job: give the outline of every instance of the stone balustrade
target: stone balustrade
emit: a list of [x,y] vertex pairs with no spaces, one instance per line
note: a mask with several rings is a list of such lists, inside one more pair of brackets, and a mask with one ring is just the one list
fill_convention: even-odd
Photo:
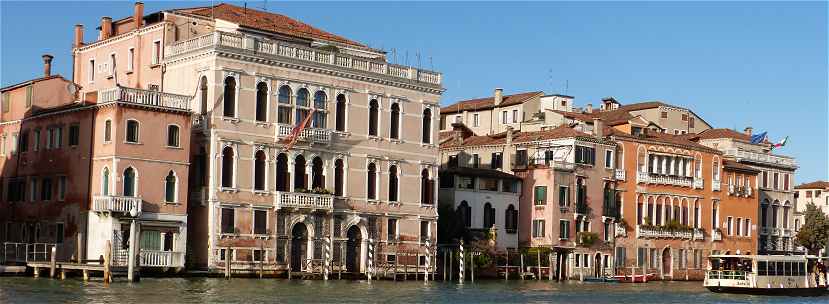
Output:
[[621,225],[617,223],[616,225],[615,223],[615,231],[614,236],[617,237],[627,237],[626,228]]
[[117,86],[113,88],[100,90],[98,93],[98,103],[113,102],[123,102],[164,108],[189,111],[190,107],[191,96],[181,95],[140,89]]
[[664,175],[650,174],[650,173],[638,171],[637,174],[637,183],[655,184],[666,185],[671,185],[685,187],[692,187],[693,183],[693,178],[687,177]]
[[711,234],[711,240],[714,241],[720,241],[723,239],[721,231],[717,230],[713,230]]
[[728,149],[723,151],[723,155],[733,157],[740,161],[746,160],[759,163],[774,165],[780,165],[792,168],[798,167],[798,165],[795,159],[790,157],[750,151],[748,151],[736,148]]
[[[300,133],[298,137],[298,141],[306,141],[320,143],[330,143],[332,130],[328,129],[318,128],[304,128]],[[276,131],[277,132],[276,137],[278,139],[284,138],[288,136],[293,132],[294,126],[282,124],[278,124]]]
[[615,169],[615,175],[614,175],[616,180],[624,181],[626,178],[626,171],[623,169]]
[[637,238],[659,238],[678,239],[699,240],[704,239],[704,235],[702,229],[686,230],[672,230],[662,227],[637,225],[636,230],[636,234]]
[[117,196],[107,195],[102,195],[100,196],[94,196],[93,199],[92,211],[97,212],[101,212],[120,213],[129,214],[131,210],[136,210],[137,214],[141,212],[142,204],[142,199],[138,197]]
[[275,209],[286,208],[314,209],[323,210],[333,210],[333,195],[327,194],[299,193],[300,192],[279,192],[275,197]]
[[147,250],[141,249],[139,255],[139,262],[141,267],[184,267],[184,253],[182,252],[163,251],[155,250]]

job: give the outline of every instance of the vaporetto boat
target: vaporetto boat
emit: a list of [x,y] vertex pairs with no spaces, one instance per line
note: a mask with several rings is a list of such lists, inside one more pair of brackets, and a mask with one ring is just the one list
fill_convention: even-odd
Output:
[[712,255],[708,257],[709,262],[704,281],[704,286],[714,292],[796,295],[816,295],[828,293],[826,268],[817,257],[801,255]]

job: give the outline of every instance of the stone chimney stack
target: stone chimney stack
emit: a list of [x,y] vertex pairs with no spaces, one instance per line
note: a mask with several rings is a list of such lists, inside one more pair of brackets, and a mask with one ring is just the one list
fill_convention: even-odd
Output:
[[494,91],[494,105],[497,106],[501,104],[503,100],[503,89],[501,88],[496,88]]
[[111,37],[112,33],[112,18],[108,16],[105,16],[101,18],[101,22],[100,39],[98,40],[105,40]]
[[744,129],[744,133],[748,136],[752,136],[753,128],[751,127],[747,127]]
[[598,138],[602,138],[603,136],[603,126],[604,128],[603,121],[599,118],[593,118],[593,132],[594,136]]
[[508,146],[512,143],[513,135],[513,127],[509,126],[506,129],[506,136],[505,134],[506,141],[506,145]]
[[74,40],[73,47],[76,48],[82,47],[84,43],[83,36],[84,30],[84,26],[81,24],[76,24],[74,28]]
[[586,105],[585,112],[588,113],[592,113],[593,109],[592,105],[593,104],[589,103]]
[[143,25],[144,5],[142,2],[138,1],[139,2],[135,2],[134,7],[133,21],[135,30],[136,29],[140,29]]
[[42,56],[44,63],[44,77],[48,77],[51,76],[51,65],[53,58],[53,56],[49,54],[44,54]]

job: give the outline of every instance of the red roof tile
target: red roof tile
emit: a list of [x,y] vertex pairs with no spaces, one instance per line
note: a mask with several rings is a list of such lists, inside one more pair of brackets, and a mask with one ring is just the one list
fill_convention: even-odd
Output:
[[709,129],[702,132],[697,135],[696,138],[701,139],[716,139],[727,138],[734,139],[746,142],[750,142],[751,138],[744,133],[738,132],[731,129],[723,128],[716,129]]
[[[586,133],[581,132],[567,126],[562,125],[553,129],[540,131],[527,132],[513,131],[512,143],[522,143],[536,141],[562,138],[591,137],[591,135]],[[441,148],[468,147],[473,146],[496,145],[501,145],[506,144],[506,132],[502,132],[497,134],[480,136],[472,136],[465,138],[462,144],[455,141],[448,141],[440,145]]]
[[[486,97],[484,98],[480,98],[461,101],[451,105],[441,108],[441,114],[450,113],[458,113],[467,110],[482,110],[495,108],[494,101],[494,97]],[[503,96],[502,102],[498,107],[514,105],[523,103],[534,97],[544,95],[540,90],[535,92],[528,92]]]
[[355,46],[362,47],[366,47],[365,45],[319,29],[307,24],[283,15],[274,13],[260,11],[250,8],[241,7],[226,3],[222,3],[214,6],[192,8],[178,9],[173,11],[198,15],[204,17],[220,19],[239,24],[244,27],[301,38],[323,40]]
[[795,189],[829,189],[829,182],[825,181],[816,181],[812,182],[806,183],[796,186]]
[[675,135],[658,132],[648,132],[647,134],[633,135],[611,128],[605,128],[605,134],[621,138],[636,140],[673,145],[674,146],[717,154],[721,154],[721,152],[717,150],[700,144],[691,140],[687,136],[681,135]]

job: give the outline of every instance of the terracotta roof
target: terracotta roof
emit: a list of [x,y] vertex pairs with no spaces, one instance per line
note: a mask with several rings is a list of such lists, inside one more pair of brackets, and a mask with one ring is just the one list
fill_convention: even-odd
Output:
[[[548,130],[528,132],[513,131],[512,143],[523,143],[542,140],[546,140],[562,138],[567,138],[594,139],[591,134],[584,133],[564,125]],[[502,132],[496,134],[480,136],[471,136],[465,139],[461,145],[456,141],[448,141],[440,145],[441,149],[460,147],[482,146],[487,145],[501,145],[506,144],[506,132]]]
[[594,118],[600,118],[607,125],[615,125],[627,123],[633,117],[628,110],[620,109],[615,110],[594,112],[589,114],[588,115]]
[[[647,102],[642,102],[625,105],[620,106],[618,110],[634,111],[639,110],[649,109],[656,108],[660,106],[664,106],[677,107],[675,106],[669,105],[662,102],[656,101],[651,101]],[[680,108],[682,107],[678,107],[676,108]]]
[[209,18],[220,19],[239,24],[241,26],[254,29],[276,33],[299,38],[322,40],[362,47],[366,47],[365,45],[319,29],[307,24],[283,15],[241,7],[226,3],[222,3],[214,6],[190,8],[178,9],[172,10],[175,12],[187,13]]
[[588,121],[592,121],[592,117],[589,115],[585,113],[574,112],[570,112],[558,110],[549,110],[549,111],[557,113],[567,118],[573,119],[576,120],[588,122]]
[[745,171],[749,172],[758,173],[761,171],[752,167],[738,162],[734,160],[728,159],[724,159],[723,166],[726,168],[741,171]]
[[795,185],[795,189],[829,189],[829,182],[825,181],[816,181],[812,182],[806,183],[796,186]]
[[47,76],[33,79],[29,80],[19,83],[0,88],[0,91],[5,91],[13,89],[31,84],[39,82],[56,78],[63,78],[61,75],[57,74],[55,75]]
[[480,168],[458,167],[453,167],[440,170],[439,174],[451,174],[463,176],[474,177],[482,177],[495,178],[516,180],[520,180],[521,178],[512,174],[492,169]]
[[666,144],[694,150],[717,154],[721,154],[720,151],[700,144],[691,140],[687,136],[679,135],[675,135],[658,132],[648,132],[647,134],[633,135],[611,128],[605,128],[605,134],[621,138],[625,138],[637,141],[642,141]]
[[[458,113],[467,110],[482,110],[495,108],[494,101],[494,97],[484,97],[475,99],[460,101],[454,104],[441,108],[440,114],[451,113]],[[543,95],[543,92],[539,91],[527,92],[503,96],[501,104],[498,107],[514,105],[523,103],[534,97]]]
[[746,142],[750,142],[751,138],[747,135],[743,133],[731,129],[723,128],[716,129],[709,129],[702,132],[697,135],[696,138],[701,139],[714,139],[727,138],[734,139]]

